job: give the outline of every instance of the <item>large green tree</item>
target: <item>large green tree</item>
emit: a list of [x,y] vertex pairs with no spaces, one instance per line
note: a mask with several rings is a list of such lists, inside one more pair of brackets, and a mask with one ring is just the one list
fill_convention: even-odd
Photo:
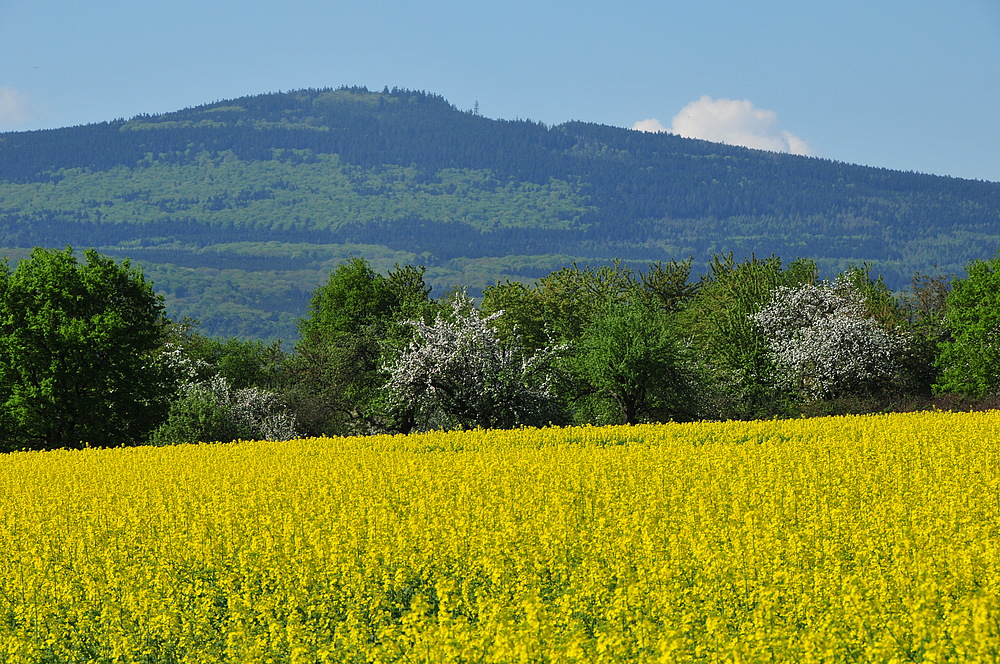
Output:
[[140,271],[88,249],[81,264],[69,246],[63,251],[37,248],[12,271],[5,260],[0,268],[0,447],[9,450],[139,443],[163,419],[173,385],[168,368],[155,360],[162,345],[166,323],[162,302]]
[[364,259],[354,258],[338,266],[331,274],[328,282],[313,293],[307,316],[300,323],[300,338],[289,366],[290,378],[287,395],[307,434],[365,433],[385,430],[408,431],[414,424],[413,413],[398,411],[388,404],[382,389],[389,377],[382,366],[412,338],[412,330],[405,321],[422,318],[430,310],[429,289],[423,281],[423,269],[410,266],[397,267],[384,276],[374,271]]
[[619,303],[609,307],[588,324],[569,362],[572,372],[586,386],[579,404],[591,403],[599,407],[586,409],[597,412],[609,410],[600,408],[602,400],[613,404],[613,420],[627,425],[645,421],[687,420],[697,417],[696,380],[687,353],[670,317],[643,303]]
[[952,288],[946,299],[945,325],[951,336],[941,343],[941,354],[938,360],[941,374],[934,387],[937,392],[952,392],[977,398],[1000,392],[1000,254],[988,261],[977,260],[968,265],[966,278],[952,280]]

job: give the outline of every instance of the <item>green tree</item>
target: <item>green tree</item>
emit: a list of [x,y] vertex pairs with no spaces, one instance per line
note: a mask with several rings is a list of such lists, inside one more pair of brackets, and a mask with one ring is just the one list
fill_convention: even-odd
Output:
[[685,261],[658,262],[649,264],[646,270],[639,273],[641,288],[640,293],[642,299],[659,311],[670,314],[679,311],[698,291],[698,284],[690,282],[692,263],[690,258]]
[[938,360],[941,373],[938,381],[934,386],[935,391],[941,393],[951,392],[975,398],[980,398],[1000,391],[1000,254],[988,261],[976,260],[968,265],[966,278],[953,280],[951,292],[947,293],[945,319],[950,338],[941,343],[941,353]]
[[612,401],[618,420],[623,424],[633,424],[642,421],[689,420],[696,415],[696,382],[683,345],[671,325],[668,317],[646,306],[625,303],[611,306],[588,325],[570,363],[573,373],[590,386],[584,400],[595,397]]
[[900,364],[899,371],[884,381],[879,390],[884,397],[929,397],[938,374],[935,365],[938,352],[938,344],[948,336],[943,322],[946,296],[949,288],[949,277],[941,274],[931,275],[916,273],[912,278],[910,291],[898,294],[889,289],[881,274],[873,278],[870,265],[866,263],[861,266],[847,269],[839,278],[849,282],[859,296],[865,315],[889,335],[899,337],[905,344],[905,351],[899,356]]
[[909,363],[909,373],[911,380],[911,391],[923,396],[930,395],[933,391],[933,385],[938,382],[940,374],[939,357],[942,345],[951,338],[946,317],[947,299],[953,275],[918,273],[913,276],[911,288],[901,297],[901,306],[911,333],[912,352]]
[[162,446],[183,443],[214,442],[228,442],[241,438],[239,430],[226,408],[207,387],[207,383],[199,383],[186,386],[178,396],[172,401],[167,418],[161,425],[152,431],[148,441],[149,445]]
[[482,311],[487,315],[503,311],[504,315],[495,321],[501,334],[517,334],[528,348],[541,349],[555,341],[559,343],[573,343],[580,338],[585,328],[609,302],[627,301],[633,297],[637,284],[634,273],[630,268],[616,261],[613,265],[579,268],[575,263],[543,277],[530,286],[514,282],[488,287],[484,292]]
[[74,447],[84,443],[96,445],[126,445],[139,443],[164,417],[173,385],[169,369],[154,360],[163,343],[166,322],[162,302],[140,271],[89,250],[82,265],[69,247],[62,251],[37,248],[12,271],[5,260],[0,273],[0,444],[4,449]]
[[561,343],[571,343],[579,339],[590,322],[600,315],[610,303],[639,302],[661,313],[674,314],[696,291],[698,285],[690,283],[691,260],[650,263],[645,271],[636,271],[619,261],[596,268],[590,267],[580,268],[575,263],[552,273],[529,285],[510,281],[485,288],[482,309],[487,315],[503,310],[504,316],[497,320],[498,329],[505,333],[516,332],[529,347],[541,349],[555,340]]
[[331,274],[329,281],[313,293],[308,314],[300,323],[300,338],[289,366],[288,398],[306,432],[312,434],[359,433],[383,430],[408,431],[414,424],[413,413],[399,410],[387,402],[382,388],[389,377],[382,366],[404,347],[413,334],[405,320],[424,317],[432,308],[422,268],[397,266],[386,276],[376,273],[363,258],[355,258],[338,266]]
[[679,314],[679,319],[701,364],[701,372],[711,381],[711,390],[716,396],[716,416],[742,418],[768,416],[784,409],[782,394],[774,390],[775,367],[771,359],[766,339],[756,328],[750,317],[764,307],[777,287],[814,283],[817,277],[816,264],[807,260],[794,261],[784,268],[780,259],[774,256],[764,259],[752,257],[738,264],[731,255],[715,257],[697,292]]
[[671,337],[672,320],[698,288],[689,282],[691,261],[655,262],[639,273],[619,261],[596,268],[565,267],[528,286],[508,281],[485,290],[482,310],[490,314],[504,312],[495,324],[503,335],[522,338],[526,347],[538,351],[555,344],[565,349],[560,378],[555,384],[561,398],[573,411],[577,422],[633,422],[642,419],[679,419],[685,417],[688,385],[668,385],[679,370],[677,339]]

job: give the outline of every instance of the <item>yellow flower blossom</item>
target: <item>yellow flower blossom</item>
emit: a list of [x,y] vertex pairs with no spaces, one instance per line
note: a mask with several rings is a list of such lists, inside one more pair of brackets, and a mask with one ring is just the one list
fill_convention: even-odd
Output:
[[288,441],[17,453],[0,457],[0,661],[15,664],[54,661],[121,662],[820,662],[886,661],[993,662],[1000,660],[1000,413],[933,413],[798,420],[478,431]]

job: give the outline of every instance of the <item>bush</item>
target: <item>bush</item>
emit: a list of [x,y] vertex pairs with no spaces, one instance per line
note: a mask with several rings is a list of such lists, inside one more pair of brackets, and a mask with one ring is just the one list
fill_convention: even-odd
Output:
[[217,375],[207,381],[189,384],[182,388],[182,394],[171,406],[167,420],[153,432],[149,442],[155,445],[164,445],[185,442],[226,442],[234,440],[289,440],[299,437],[294,416],[287,410],[274,393],[258,388],[233,389],[225,379]]

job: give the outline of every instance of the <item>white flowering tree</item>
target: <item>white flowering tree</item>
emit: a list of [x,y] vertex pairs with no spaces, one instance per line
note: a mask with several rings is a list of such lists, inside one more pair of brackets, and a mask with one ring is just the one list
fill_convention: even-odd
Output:
[[401,409],[410,409],[416,413],[419,426],[451,428],[509,428],[521,425],[543,425],[549,423],[557,413],[556,399],[552,386],[552,361],[558,349],[546,348],[536,352],[526,351],[515,333],[502,338],[493,325],[503,311],[482,317],[464,291],[453,298],[448,311],[429,324],[419,320],[413,321],[414,339],[395,361],[384,367],[390,375],[386,388],[391,402]]
[[156,445],[162,445],[185,442],[226,442],[234,440],[289,440],[299,437],[295,417],[273,392],[255,387],[235,389],[221,375],[215,375],[207,380],[199,382],[189,381],[182,383],[179,397],[172,403],[167,420],[153,432],[149,442]]
[[778,369],[777,383],[811,401],[851,394],[864,394],[876,391],[900,371],[907,344],[903,334],[885,328],[869,315],[861,295],[849,279],[840,277],[836,281],[777,288],[768,304],[750,318],[767,342],[770,358]]

